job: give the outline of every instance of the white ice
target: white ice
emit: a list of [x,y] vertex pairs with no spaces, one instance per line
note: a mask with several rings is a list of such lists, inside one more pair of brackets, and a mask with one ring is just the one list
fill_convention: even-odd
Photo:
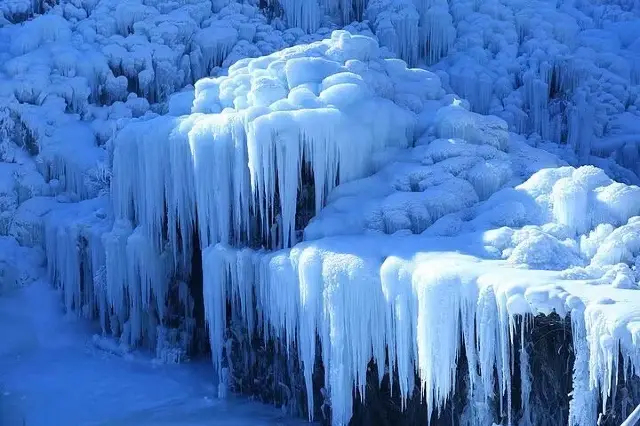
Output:
[[[527,332],[512,321],[515,314],[572,313],[576,360],[570,418],[579,425],[593,422],[599,392],[606,402],[617,368],[616,347],[637,373],[640,339],[638,287],[640,262],[640,173],[640,8],[630,1],[460,0],[403,1],[290,0],[278,2],[116,0],[74,1],[7,0],[0,2],[0,291],[31,285],[45,268],[51,283],[60,290],[65,310],[100,320],[100,344],[122,353],[162,340],[168,292],[179,290],[179,311],[191,316],[193,299],[185,291],[197,238],[204,255],[205,302],[215,366],[221,373],[226,300],[236,297],[249,328],[263,324],[267,334],[298,343],[309,390],[316,332],[321,339],[333,399],[334,424],[343,424],[351,417],[351,387],[363,390],[367,361],[384,362],[386,347],[390,352],[390,367],[398,372],[403,401],[413,388],[416,369],[431,410],[439,409],[452,390],[452,371],[436,368],[436,362],[455,364],[462,334],[469,364],[486,371],[498,367],[498,385],[508,404],[511,375],[527,376],[527,353],[510,348],[514,333]],[[483,401],[492,388],[493,375],[469,376],[472,389],[466,413],[483,419]],[[167,394],[182,392],[154,376],[144,389],[167,386]],[[510,359],[519,353],[522,371],[510,371]],[[160,415],[178,416],[182,409],[175,405]],[[41,294],[35,291],[19,296],[25,303]],[[88,372],[101,369],[93,360],[83,364]],[[53,351],[45,345],[35,358]],[[122,421],[136,422],[147,412]],[[3,377],[16,385],[18,376]]]

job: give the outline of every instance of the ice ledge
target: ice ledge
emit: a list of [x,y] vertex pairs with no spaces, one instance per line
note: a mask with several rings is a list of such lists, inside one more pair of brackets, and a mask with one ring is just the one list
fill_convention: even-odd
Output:
[[[431,412],[443,407],[454,388],[456,363],[463,348],[472,369],[470,400],[491,398],[495,384],[507,406],[511,404],[511,377],[520,373],[512,371],[516,333],[525,333],[527,319],[539,314],[572,315],[576,358],[571,424],[594,424],[599,393],[605,407],[619,373],[637,374],[640,363],[640,298],[638,268],[640,249],[640,188],[613,183],[598,168],[565,168],[542,170],[515,189],[504,189],[469,211],[445,216],[443,222],[457,215],[465,219],[458,233],[450,236],[372,234],[331,237],[302,243],[289,250],[272,253],[233,249],[223,245],[212,246],[203,252],[206,308],[215,363],[222,366],[222,331],[226,325],[225,308],[227,299],[237,300],[250,329],[264,323],[263,334],[297,346],[309,392],[316,352],[315,335],[320,337],[326,384],[330,390],[334,425],[347,424],[352,414],[352,386],[363,396],[367,365],[371,359],[383,367],[388,350],[389,370],[398,372],[403,402],[412,395],[414,370],[419,374],[423,393]],[[529,212],[520,221],[520,229],[500,225],[512,221],[511,213]],[[498,372],[498,384],[493,383],[494,367]],[[313,413],[313,398],[307,401]],[[624,365],[617,364],[621,352]],[[257,317],[250,310],[257,306]]]

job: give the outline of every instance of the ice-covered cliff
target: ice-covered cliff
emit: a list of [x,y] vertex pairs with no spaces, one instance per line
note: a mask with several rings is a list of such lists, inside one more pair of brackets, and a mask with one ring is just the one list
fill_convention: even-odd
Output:
[[[419,391],[430,417],[438,417],[464,381],[464,413],[455,421],[542,424],[532,391],[537,377],[531,373],[540,360],[530,339],[537,320],[554,315],[571,320],[572,392],[565,423],[594,425],[600,411],[616,422],[626,411],[616,394],[620,381],[635,382],[640,361],[640,197],[637,141],[640,22],[634,5],[579,2],[327,2],[295,1],[261,4],[226,2],[113,2],[9,3],[0,26],[0,190],[1,276],[6,287],[29,283],[46,260],[49,279],[61,290],[66,310],[100,320],[103,335],[117,340],[121,351],[147,345],[164,361],[179,361],[191,354],[205,325],[222,395],[232,377],[231,321],[242,324],[247,336],[276,342],[298,361],[306,390],[305,411],[316,414],[319,386],[336,426],[352,419],[355,397],[366,401],[371,361],[377,366],[378,382],[392,381],[404,409]],[[325,372],[317,378],[318,361]]]

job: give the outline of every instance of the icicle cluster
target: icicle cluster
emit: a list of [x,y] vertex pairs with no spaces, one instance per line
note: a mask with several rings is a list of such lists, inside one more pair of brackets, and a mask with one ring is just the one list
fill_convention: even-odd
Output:
[[101,234],[110,228],[112,220],[106,213],[108,205],[106,197],[101,197],[77,203],[63,204],[46,216],[44,222],[44,247],[46,252],[48,273],[52,283],[62,290],[65,309],[70,312],[75,311],[89,317],[98,312],[103,319],[108,311],[106,307],[106,289],[100,275],[104,267],[104,251],[101,240]]
[[[414,390],[414,371],[418,372],[420,388],[431,412],[441,410],[454,390],[458,358],[463,350],[468,361],[469,407],[468,415],[487,418],[487,405],[497,388],[501,415],[512,425],[512,376],[521,375],[522,424],[535,422],[529,403],[531,384],[529,357],[525,347],[515,348],[515,341],[523,342],[531,317],[540,314],[572,315],[576,354],[569,424],[589,424],[597,415],[598,390],[605,406],[622,367],[625,374],[637,374],[640,361],[637,349],[639,319],[633,300],[625,291],[615,292],[624,278],[634,280],[631,270],[620,261],[633,264],[640,253],[640,238],[621,238],[639,223],[640,204],[630,204],[630,200],[640,201],[640,188],[615,183],[594,167],[575,168],[544,169],[516,189],[520,196],[507,189],[494,194],[483,208],[462,214],[478,231],[447,237],[341,236],[302,243],[291,249],[273,253],[231,248],[225,245],[210,246],[203,254],[206,308],[214,361],[221,369],[223,353],[222,335],[226,322],[226,304],[230,299],[247,317],[248,329],[259,331],[265,338],[274,337],[298,348],[308,392],[309,413],[313,413],[312,374],[316,357],[316,336],[320,338],[326,385],[331,392],[333,425],[347,425],[352,413],[352,389],[364,398],[367,363],[374,359],[381,375],[386,371],[397,372],[403,406]],[[572,278],[575,272],[554,265],[555,257],[577,256],[571,250],[582,250],[591,264],[579,279]],[[530,226],[517,230],[499,226],[511,222],[510,212],[520,215],[519,211],[500,202],[510,199],[512,203],[521,203],[528,213],[524,223],[545,223],[541,228]],[[548,256],[563,247],[560,236],[584,235],[591,230],[596,233],[565,254]],[[614,246],[607,233],[597,231],[603,218],[618,227],[620,246]],[[591,289],[596,285],[610,285],[612,299],[603,300]],[[504,260],[486,260],[487,251],[498,250]],[[583,222],[575,222],[579,211],[593,211]],[[596,240],[600,241],[600,254],[590,246]],[[622,352],[625,366],[618,366],[618,352]],[[519,357],[520,371],[514,371],[514,358]]]
[[[116,219],[114,230],[105,236],[107,288],[112,289],[112,303],[129,293],[127,310],[130,341],[140,341],[149,327],[140,313],[151,309],[162,317],[169,279],[174,276],[188,278],[195,230],[203,249],[218,243],[287,247],[296,243],[296,217],[303,170],[309,169],[313,183],[316,214],[323,206],[326,195],[337,185],[372,173],[372,155],[388,147],[406,147],[413,141],[417,115],[426,101],[443,96],[438,77],[426,71],[409,69],[400,61],[381,58],[377,43],[371,39],[336,30],[329,40],[279,52],[266,57],[241,61],[231,67],[228,76],[200,81],[196,86],[193,115],[185,117],[163,117],[131,123],[117,135],[113,156],[112,200]],[[218,275],[215,268],[204,271],[205,280]]]
[[[356,388],[364,399],[367,363],[372,359],[378,364],[380,373],[384,375],[385,355],[389,350],[389,370],[398,373],[402,403],[406,404],[414,389],[414,371],[418,371],[421,381],[420,386],[430,411],[441,410],[454,389],[458,357],[463,349],[470,363],[470,396],[486,403],[493,395],[494,387],[498,385],[500,398],[505,400],[503,414],[510,415],[511,377],[520,372],[512,371],[514,334],[517,329],[514,314],[531,314],[513,309],[507,290],[483,277],[471,277],[458,271],[478,267],[476,262],[462,256],[444,261],[438,257],[415,266],[399,257],[390,257],[380,266],[355,255],[324,253],[322,247],[306,246],[295,248],[290,252],[268,255],[246,249],[238,251],[217,245],[204,253],[205,293],[214,359],[219,367],[222,361],[222,336],[225,320],[226,299],[236,300],[244,308],[253,305],[252,287],[256,293],[259,320],[250,325],[262,324],[265,336],[273,336],[289,343],[296,341],[307,387],[309,412],[313,413],[312,375],[316,355],[315,335],[320,337],[326,384],[331,392],[333,425],[347,425],[352,413],[352,388]],[[521,355],[522,368],[527,369],[526,355]],[[498,370],[498,384],[493,383],[494,369]],[[460,335],[465,337],[460,347]]]
[[[443,96],[437,76],[426,71],[410,70],[400,61],[379,59],[377,43],[368,38],[335,32],[332,39],[253,60],[242,61],[231,68],[227,77],[200,81],[196,87],[195,114],[185,118],[160,118],[130,125],[118,135],[114,156],[112,192],[117,217],[130,220],[142,227],[158,249],[166,235],[174,253],[182,253],[188,260],[196,213],[198,218],[200,241],[202,248],[220,242],[237,244],[257,237],[276,246],[290,246],[296,242],[295,229],[296,205],[303,166],[310,167],[314,186],[315,212],[320,211],[326,196],[336,184],[367,175],[371,170],[370,157],[386,147],[405,147],[413,140],[416,114],[426,100]],[[412,111],[398,106],[410,94],[417,97]],[[263,235],[252,235],[255,229],[260,229]],[[252,214],[257,214],[258,224],[253,222]],[[223,111],[219,114],[200,113]]]

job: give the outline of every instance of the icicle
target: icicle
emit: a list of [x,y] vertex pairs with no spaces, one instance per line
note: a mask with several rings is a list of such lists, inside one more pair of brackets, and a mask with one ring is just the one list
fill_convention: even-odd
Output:
[[[155,310],[158,314],[161,321],[165,318],[165,305],[169,288],[169,279],[173,266],[166,253],[160,253],[156,252],[151,242],[145,234],[143,228],[136,228],[127,241],[127,258],[129,271],[127,285],[129,297],[133,297],[133,302],[139,304],[141,311],[148,311],[152,301],[156,301]],[[141,337],[145,334],[141,333]]]
[[632,426],[637,425],[640,420],[640,406],[639,404],[629,416],[620,426]]
[[322,320],[322,295],[323,285],[321,252],[313,249],[301,250],[292,249],[292,256],[295,266],[298,271],[298,277],[300,284],[300,323],[298,341],[306,388],[309,420],[313,421],[314,407],[313,382],[313,372],[315,364],[316,350],[316,339],[319,325]]
[[386,324],[387,343],[389,354],[389,369],[390,387],[393,388],[394,367],[397,366],[402,409],[406,408],[406,404],[413,391],[413,378],[415,373],[414,358],[414,332],[416,328],[415,315],[412,300],[411,277],[412,269],[407,262],[395,257],[391,257],[386,259],[380,269],[381,282],[387,305]]
[[599,389],[601,393],[602,405],[603,413],[606,409],[607,405],[614,383],[614,379],[617,375],[618,351],[619,350],[618,343],[610,334],[607,325],[607,320],[603,311],[599,309],[599,305],[592,305],[587,307],[584,314],[585,326],[586,333],[589,351],[589,384],[591,389]]
[[429,64],[435,63],[447,54],[452,45],[456,35],[452,17],[449,12],[449,7],[446,2],[440,2],[440,4],[429,7],[428,10],[421,11],[420,15],[421,19],[420,25],[421,29],[421,39],[420,44],[422,47],[421,56],[425,58]]
[[573,388],[569,408],[568,426],[573,426],[593,424],[597,424],[597,394],[590,386],[590,363],[589,344],[585,327],[584,313],[580,310],[574,309],[571,313],[573,342],[575,355],[572,380]]
[[[261,215],[261,222],[267,239],[269,229],[266,225],[271,223],[275,209],[276,185],[280,200],[281,228],[279,234],[285,247],[295,244],[295,220],[297,195],[301,178],[301,164],[303,152],[309,153],[309,160],[314,176],[314,182],[316,193],[316,210],[321,207],[325,194],[335,186],[336,176],[340,159],[346,162],[346,158],[338,153],[345,136],[342,116],[338,110],[330,109],[318,109],[289,112],[277,112],[262,116],[253,121],[248,131],[248,156],[252,186],[256,194]],[[323,126],[316,126],[317,121],[323,121]]]
[[[488,402],[493,393],[494,385],[494,368],[497,366],[500,355],[497,350],[498,344],[498,308],[495,293],[492,286],[486,286],[481,288],[479,295],[478,302],[476,324],[476,333],[478,337],[478,352],[482,383],[485,394],[485,402]],[[497,368],[500,376],[501,369]]]
[[461,300],[459,292],[462,285],[460,277],[456,275],[456,264],[424,264],[419,265],[413,275],[413,287],[418,300],[417,331],[418,361],[418,370],[422,382],[421,387],[428,406],[428,419],[434,411],[439,412],[443,407],[454,386],[461,331],[460,322]]
[[[166,183],[168,235],[168,239],[174,255],[174,264],[180,265],[185,272],[189,271],[193,244],[192,240],[194,231],[196,211],[195,200],[196,193],[194,179],[193,164],[188,137],[188,131],[193,125],[194,117],[180,122],[175,130],[169,136],[169,150],[170,180]],[[182,255],[178,262],[178,252]],[[181,244],[177,245],[179,240]]]
[[589,104],[587,94],[584,90],[579,90],[574,93],[573,105],[569,107],[568,116],[568,125],[567,144],[573,148],[581,161],[586,161],[591,153],[591,146],[594,136],[593,124],[595,120],[595,110],[593,105]]
[[530,368],[529,354],[525,342],[526,341],[525,334],[528,315],[526,315],[521,319],[520,330],[520,337],[521,341],[520,354],[520,366],[521,388],[521,392],[522,416],[519,423],[519,426],[533,426],[530,401],[530,397],[532,386],[532,378]]
[[97,293],[103,294],[100,289],[94,289],[93,276],[99,266],[94,263],[95,252],[101,248],[96,241],[97,237],[90,232],[94,231],[101,232],[111,223],[106,216],[95,212],[105,206],[106,198],[96,198],[76,203],[63,204],[48,214],[44,222],[44,247],[47,259],[47,269],[51,282],[62,291],[66,312],[72,312],[89,317],[93,314],[97,300]]
[[219,242],[226,244],[232,241],[239,242],[240,237],[247,234],[249,216],[247,193],[238,193],[245,190],[245,182],[248,170],[235,162],[244,158],[235,154],[239,150],[243,152],[245,144],[243,123],[240,117],[228,114],[221,115],[209,115],[201,117],[189,132],[189,140],[193,157],[194,176],[201,246],[206,247]]
[[532,130],[537,133],[543,138],[548,138],[548,124],[550,121],[548,107],[548,84],[536,76],[533,71],[526,71],[522,78],[524,84],[525,94],[525,100],[529,106],[531,120],[530,125]]
[[372,21],[374,30],[376,35],[380,41],[380,45],[386,47],[411,66],[415,65],[418,61],[419,43],[420,36],[419,29],[419,24],[420,16],[414,5],[410,0],[406,0],[394,2],[389,2],[382,0],[373,0],[368,2],[366,13],[366,18]]
[[[511,384],[512,370],[510,362],[513,346],[512,332],[513,328],[514,320],[507,310],[507,302],[505,293],[497,293],[498,315],[498,324],[499,346],[501,353],[500,359],[501,365],[497,369],[502,373],[499,375],[501,379],[500,389],[502,398],[506,393],[507,401],[506,412],[508,425],[512,426],[512,399]],[[503,406],[503,414],[505,408]]]
[[138,224],[144,227],[156,250],[160,251],[162,247],[163,221],[165,213],[165,200],[170,189],[168,170],[170,170],[170,156],[168,140],[169,134],[177,123],[177,119],[161,117],[150,121],[131,124],[119,133],[114,150],[112,190],[116,218],[133,220]]
[[287,20],[288,25],[292,28],[297,27],[308,33],[314,33],[319,27],[322,14],[317,1],[299,0],[284,0],[279,2],[283,9]]
[[48,261],[47,267],[51,281],[59,287],[62,291],[66,311],[70,312],[81,309],[81,257],[78,224],[72,224],[59,227],[56,222],[47,224],[45,232],[45,242]]
[[106,293],[109,306],[113,309],[119,320],[123,322],[126,318],[125,290],[127,285],[127,263],[126,242],[128,237],[132,232],[131,224],[127,221],[119,220],[115,223],[112,231],[103,235],[103,244],[105,248],[106,283],[107,289]]
[[236,263],[232,283],[233,287],[232,291],[236,293],[239,301],[240,309],[244,321],[246,322],[249,333],[253,333],[255,328],[254,295],[254,258],[257,253],[250,249],[243,249],[237,253]]
[[209,336],[212,353],[212,358],[219,385],[222,385],[224,381],[223,360],[224,346],[224,333],[226,329],[227,317],[226,319],[227,283],[229,275],[229,263],[225,257],[230,255],[224,252],[224,246],[212,246],[205,249],[202,254],[203,264],[203,284],[205,315],[209,332]]

